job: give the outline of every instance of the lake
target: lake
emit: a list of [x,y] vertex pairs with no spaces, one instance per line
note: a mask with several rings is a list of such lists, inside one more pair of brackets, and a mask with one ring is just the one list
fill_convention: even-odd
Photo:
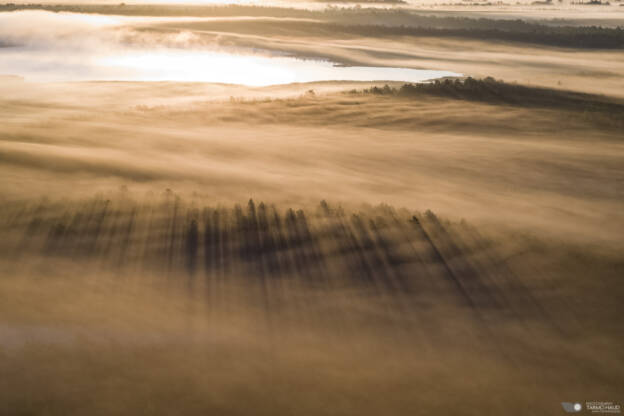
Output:
[[261,86],[320,81],[393,81],[420,82],[436,78],[461,75],[454,72],[405,68],[362,66],[346,66],[322,59],[300,59],[272,50],[243,49],[229,50],[218,45],[190,43],[195,35],[187,31],[165,35],[142,30],[148,25],[174,21],[176,18],[135,18],[69,13],[55,13],[40,11],[0,12],[0,75],[19,75],[30,81],[54,82],[61,81],[173,81],[222,83]]

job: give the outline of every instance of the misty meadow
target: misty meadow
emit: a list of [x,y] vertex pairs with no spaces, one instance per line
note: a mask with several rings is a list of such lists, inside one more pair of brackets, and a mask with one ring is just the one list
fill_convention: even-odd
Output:
[[557,415],[620,407],[624,401],[624,328],[621,321],[624,286],[624,81],[624,8],[619,3],[528,2],[341,2],[142,3],[0,4],[0,415]]

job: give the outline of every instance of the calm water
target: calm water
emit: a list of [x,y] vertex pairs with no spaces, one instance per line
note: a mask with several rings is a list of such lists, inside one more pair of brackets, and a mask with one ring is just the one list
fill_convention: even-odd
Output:
[[452,72],[383,67],[344,67],[328,61],[299,59],[281,56],[269,51],[231,51],[209,45],[193,43],[193,32],[183,32],[165,35],[136,30],[138,26],[153,24],[172,19],[128,18],[107,16],[24,11],[26,12],[0,13],[0,61],[0,75],[19,75],[31,81],[74,81],[97,80],[142,81],[187,81],[228,83],[258,86],[333,80],[418,82],[434,78],[460,75]]

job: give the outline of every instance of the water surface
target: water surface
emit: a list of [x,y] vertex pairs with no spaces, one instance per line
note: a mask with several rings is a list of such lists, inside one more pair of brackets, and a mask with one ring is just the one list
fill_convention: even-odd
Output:
[[136,18],[36,11],[0,13],[0,67],[0,74],[19,75],[30,81],[172,81],[225,83],[260,86],[332,80],[373,81],[396,81],[417,82],[435,78],[460,75],[449,71],[421,70],[406,68],[346,66],[323,60],[304,60],[265,50],[229,50],[220,46],[197,42],[196,35],[191,32],[159,33],[139,30],[147,25],[172,20],[171,18]]

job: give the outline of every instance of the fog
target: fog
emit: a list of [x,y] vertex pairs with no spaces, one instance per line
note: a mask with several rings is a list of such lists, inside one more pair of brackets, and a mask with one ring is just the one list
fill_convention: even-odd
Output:
[[[536,22],[536,32],[553,35],[544,42],[520,23],[478,20],[508,37],[485,40],[472,20],[437,20],[452,28],[409,32],[427,17],[355,9],[318,12],[270,8],[143,9],[131,6],[110,6],[128,16],[28,11],[0,14],[0,133],[0,414],[98,415],[177,414],[256,415],[561,414],[563,401],[609,400],[620,404],[624,372],[622,310],[624,263],[624,145],[624,86],[619,75],[624,66],[617,31],[577,28],[548,32],[556,22]],[[406,82],[446,74],[448,70],[463,77],[412,84]],[[163,17],[129,16],[146,10]],[[170,17],[195,10],[201,17]],[[410,17],[416,25],[396,31]]]
[[168,34],[139,32],[132,23],[143,26],[166,22],[186,22],[190,19],[130,18],[38,11],[0,13],[0,45],[7,45],[0,49],[0,73],[18,75],[34,81],[65,81],[104,80],[127,81],[198,81],[258,86],[332,80],[372,81],[377,80],[418,82],[441,77],[462,75],[447,71],[417,70],[406,68],[339,66],[329,61],[296,59],[279,56],[276,52],[250,50],[246,55],[204,42],[191,32],[183,31]]

